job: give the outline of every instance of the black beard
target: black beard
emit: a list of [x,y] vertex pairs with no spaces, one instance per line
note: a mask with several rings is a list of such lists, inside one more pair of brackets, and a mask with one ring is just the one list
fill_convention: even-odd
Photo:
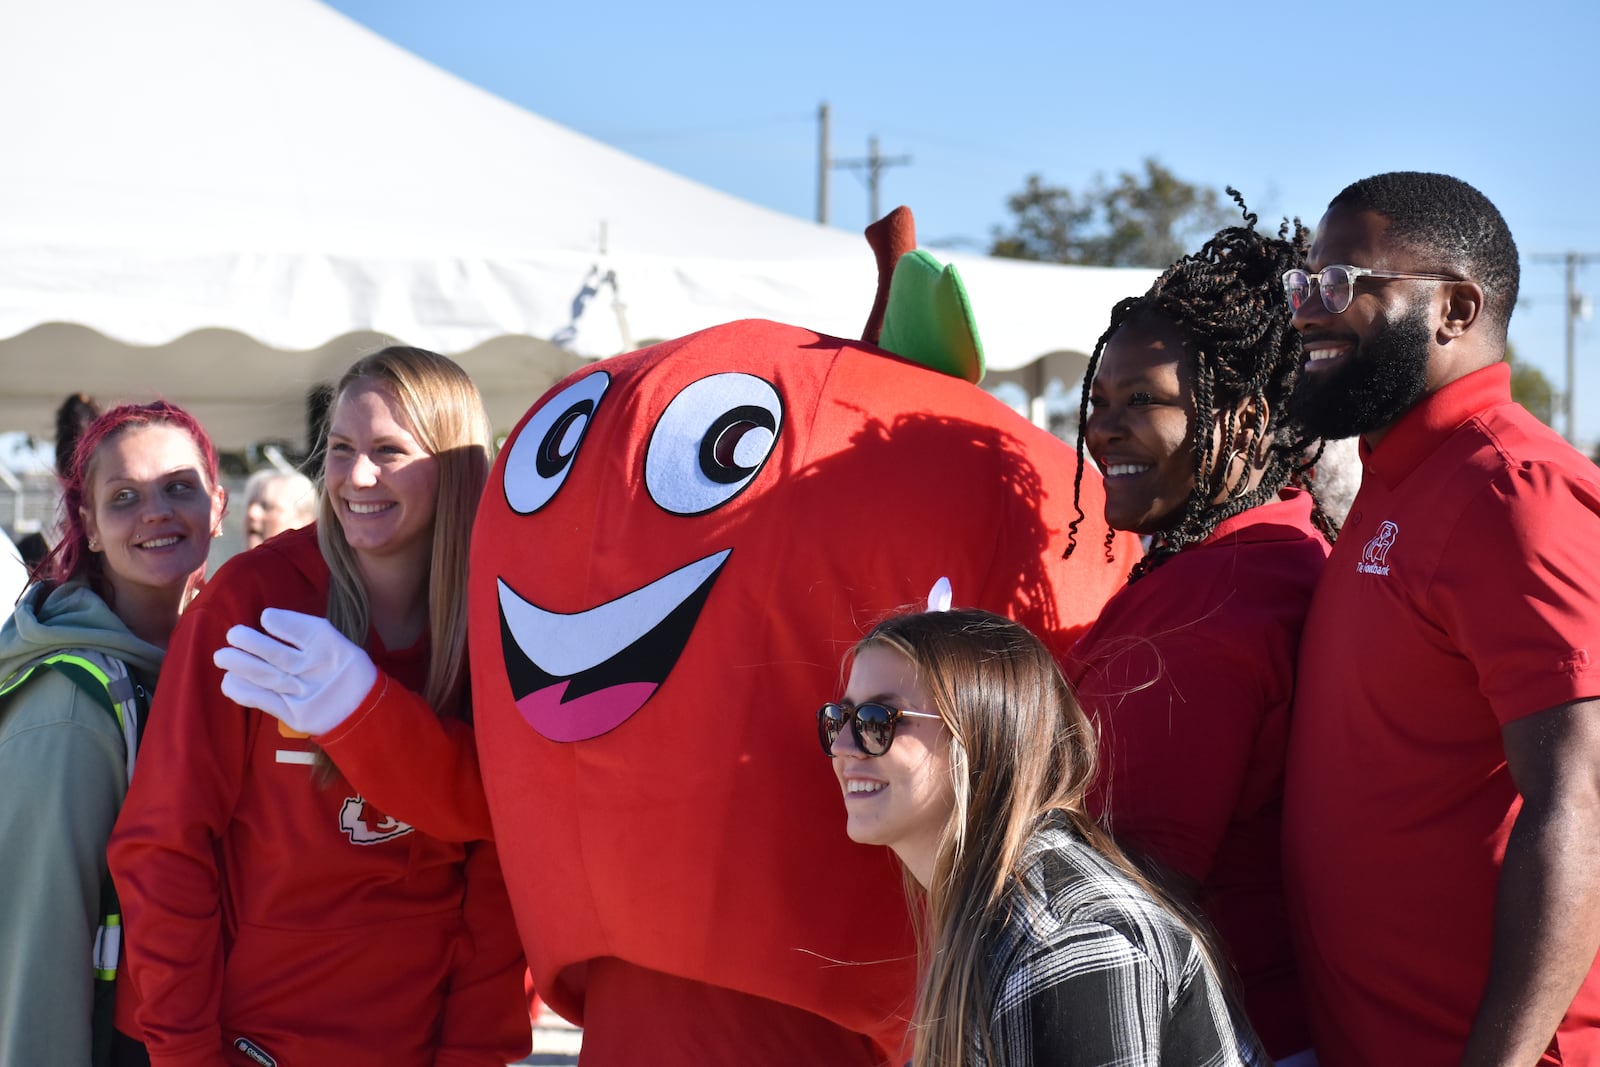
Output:
[[1388,427],[1415,404],[1424,394],[1432,332],[1429,327],[1427,306],[1420,303],[1371,341],[1359,343],[1346,359],[1346,365],[1326,376],[1302,370],[1291,398],[1290,409],[1309,439],[1336,440]]

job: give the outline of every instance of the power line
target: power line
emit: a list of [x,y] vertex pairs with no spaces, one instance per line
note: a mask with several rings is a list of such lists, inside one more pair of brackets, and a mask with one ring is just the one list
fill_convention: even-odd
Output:
[[598,130],[587,135],[615,146],[634,144],[692,140],[712,136],[767,130],[809,121],[813,117],[808,114],[786,113],[774,116],[734,119],[726,122],[669,129],[650,129],[627,131],[612,131]]

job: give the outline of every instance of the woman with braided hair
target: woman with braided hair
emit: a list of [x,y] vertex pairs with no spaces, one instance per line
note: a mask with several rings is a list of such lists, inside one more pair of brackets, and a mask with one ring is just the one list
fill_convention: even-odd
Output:
[[1163,272],[1147,294],[1118,303],[1087,367],[1078,444],[1104,472],[1107,525],[1147,536],[1150,546],[1125,585],[1067,657],[1066,672],[1099,730],[1103,768],[1090,803],[1123,845],[1146,860],[1211,920],[1240,979],[1245,1008],[1272,1056],[1286,1057],[1309,1046],[1283,905],[1279,837],[1285,747],[1299,634],[1334,531],[1300,473],[1306,444],[1287,403],[1304,358],[1279,277],[1304,259],[1304,229],[1284,223],[1275,237],[1259,232],[1238,194],[1230,189],[1245,218]]

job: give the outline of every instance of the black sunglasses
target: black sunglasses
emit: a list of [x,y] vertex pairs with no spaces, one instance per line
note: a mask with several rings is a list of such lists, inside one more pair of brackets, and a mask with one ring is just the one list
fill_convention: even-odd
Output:
[[855,744],[868,757],[877,757],[886,754],[893,741],[897,724],[902,717],[941,718],[937,714],[897,709],[884,704],[868,702],[853,706],[832,702],[823,704],[817,714],[819,740],[825,755],[832,758],[834,743],[848,722]]

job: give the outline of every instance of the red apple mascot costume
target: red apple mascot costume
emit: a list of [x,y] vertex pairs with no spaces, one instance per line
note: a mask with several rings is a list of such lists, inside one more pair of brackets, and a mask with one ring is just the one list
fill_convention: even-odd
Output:
[[[1078,467],[1074,451],[975,386],[983,365],[960,280],[911,246],[910,214],[903,209],[874,228],[881,264],[899,262],[868,323],[868,344],[765,321],[738,321],[598,363],[559,383],[526,414],[498,456],[474,532],[470,594],[473,701],[483,775],[507,883],[536,988],[557,1011],[584,1026],[584,1064],[899,1064],[918,969],[900,874],[890,852],[849,842],[837,783],[817,751],[814,709],[839,693],[841,656],[880,614],[921,601],[939,576],[950,576],[957,602],[1011,615],[1064,651],[1122,582],[1138,546],[1121,540],[1113,564],[1098,550],[1062,559]],[[1083,470],[1081,543],[1104,539],[1099,476]]]

